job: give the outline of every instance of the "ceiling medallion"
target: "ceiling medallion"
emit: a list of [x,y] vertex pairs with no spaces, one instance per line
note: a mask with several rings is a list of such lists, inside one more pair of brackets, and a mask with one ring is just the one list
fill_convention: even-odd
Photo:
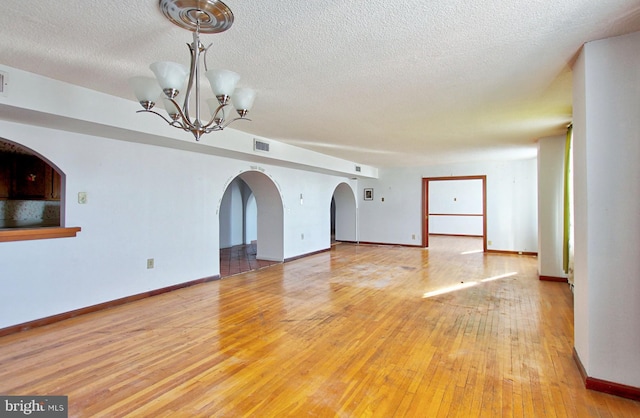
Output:
[[213,0],[160,0],[159,5],[160,9],[167,19],[178,26],[184,29],[195,31],[199,28],[199,32],[205,34],[224,32],[232,26],[234,19],[233,13],[226,4],[221,1]]

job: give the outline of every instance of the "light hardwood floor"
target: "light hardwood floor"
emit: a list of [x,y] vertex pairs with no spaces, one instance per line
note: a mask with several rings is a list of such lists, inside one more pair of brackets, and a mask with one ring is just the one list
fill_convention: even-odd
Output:
[[480,240],[433,236],[430,250],[385,246],[338,244],[329,252],[157,296],[129,304],[0,338],[0,395],[69,395],[70,416],[95,417],[183,417],[200,416],[231,417],[471,417],[476,416],[499,417],[640,417],[640,402],[586,390],[572,356],[572,296],[566,284],[537,281],[535,257],[482,254]]

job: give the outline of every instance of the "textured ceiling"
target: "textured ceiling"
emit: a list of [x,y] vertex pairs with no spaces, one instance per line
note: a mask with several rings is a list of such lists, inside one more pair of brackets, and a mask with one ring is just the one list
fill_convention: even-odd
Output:
[[[233,128],[362,163],[383,167],[526,156],[534,156],[536,138],[563,133],[571,117],[571,64],[583,43],[640,30],[640,0],[411,0],[392,3],[379,0],[284,0],[275,2],[226,0],[236,17],[232,29],[221,34],[202,35],[203,44],[214,43],[208,67],[228,68],[242,74],[241,85],[255,88],[259,93],[249,122],[237,122]],[[134,100],[126,79],[135,75],[152,75],[147,66],[154,61],[171,60],[188,64],[190,33],[165,20],[154,0],[91,2],[84,0],[32,1],[2,0],[0,58],[2,64]]]

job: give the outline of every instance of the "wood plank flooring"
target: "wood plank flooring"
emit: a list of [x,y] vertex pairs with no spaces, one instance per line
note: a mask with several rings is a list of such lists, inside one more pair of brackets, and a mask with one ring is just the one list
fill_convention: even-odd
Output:
[[572,356],[572,296],[566,284],[537,281],[536,257],[475,253],[478,244],[474,238],[433,237],[430,250],[387,246],[339,244],[324,253],[184,289],[43,327],[0,338],[0,395],[69,395],[69,416],[78,417],[456,417],[640,417],[640,402],[586,390]]

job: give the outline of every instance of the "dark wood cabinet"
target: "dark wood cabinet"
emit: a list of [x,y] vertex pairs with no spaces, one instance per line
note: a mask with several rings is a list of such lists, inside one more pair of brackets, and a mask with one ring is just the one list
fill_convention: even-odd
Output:
[[5,199],[9,198],[10,194],[11,184],[11,161],[8,153],[0,153],[0,199]]
[[12,184],[11,197],[15,199],[45,199],[45,163],[37,157],[29,155],[17,155],[14,160],[15,164],[12,179]]
[[47,165],[47,169],[45,175],[45,199],[50,200],[60,200],[61,190],[61,177],[59,173],[51,167]]
[[0,199],[31,200],[60,200],[60,175],[48,164],[37,156],[24,154],[12,153],[0,153]]

